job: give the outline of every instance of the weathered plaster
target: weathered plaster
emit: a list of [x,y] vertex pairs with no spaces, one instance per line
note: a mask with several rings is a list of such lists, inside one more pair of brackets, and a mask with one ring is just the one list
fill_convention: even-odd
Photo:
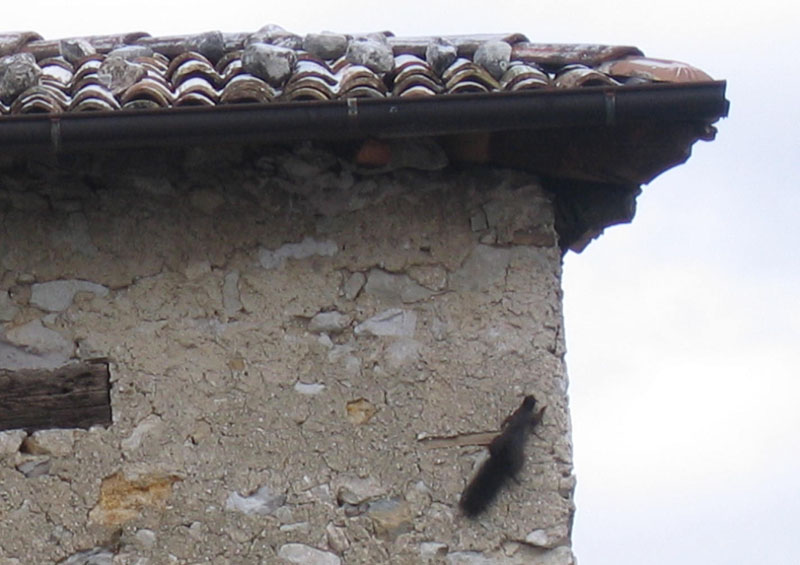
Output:
[[[487,168],[416,170],[412,159],[400,169],[375,173],[360,169],[323,149],[303,144],[292,148],[230,148],[120,153],[4,163],[0,175],[0,250],[1,362],[16,355],[45,362],[57,351],[64,357],[108,357],[111,363],[113,426],[25,439],[13,431],[0,436],[0,563],[50,563],[91,551],[121,564],[200,563],[465,563],[573,563],[569,547],[573,486],[560,291],[561,254],[555,236],[551,201],[531,175]],[[535,394],[548,412],[529,442],[523,474],[478,521],[468,521],[457,510],[458,496],[485,454],[481,446],[430,447],[423,439],[495,430],[526,394]],[[39,476],[26,476],[18,467],[35,457]]]

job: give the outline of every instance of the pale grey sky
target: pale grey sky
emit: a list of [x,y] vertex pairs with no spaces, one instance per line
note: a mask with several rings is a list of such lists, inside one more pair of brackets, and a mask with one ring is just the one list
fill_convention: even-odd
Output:
[[488,0],[376,2],[276,2],[229,0],[225,2],[142,0],[124,5],[100,1],[27,0],[3,6],[2,31],[35,30],[48,38],[142,30],[158,36],[211,30],[248,31],[273,22],[295,32],[391,30],[400,35],[520,31],[541,42],[633,44],[651,56],[684,60],[729,83],[730,117],[720,123],[717,141],[697,144],[689,163],[665,173],[644,189],[633,224],[611,228],[581,255],[568,254],[564,271],[566,329],[578,488],[574,544],[580,562],[593,565],[691,565],[726,564],[793,565],[800,562],[800,411],[797,406],[800,389],[800,304],[797,287],[800,282],[800,145],[795,131],[800,120],[800,78],[794,59],[800,51],[800,6],[785,1],[721,2],[624,0],[612,3],[566,0]]

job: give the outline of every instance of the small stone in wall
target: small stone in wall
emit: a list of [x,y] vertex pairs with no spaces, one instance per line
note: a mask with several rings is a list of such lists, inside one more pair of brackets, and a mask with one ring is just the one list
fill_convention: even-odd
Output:
[[355,300],[366,282],[366,276],[361,272],[353,272],[347,279],[343,288],[345,297],[349,300]]
[[37,319],[20,326],[14,327],[6,331],[5,339],[12,344],[27,348],[32,352],[40,354],[52,353],[61,355],[65,359],[71,357],[74,351],[74,343],[63,336],[58,332],[44,326],[41,320]]
[[413,516],[410,507],[407,502],[396,498],[377,500],[369,503],[367,513],[372,520],[374,525],[376,534],[380,537],[387,540],[393,540],[401,534],[411,531],[413,524]]
[[404,336],[411,337],[415,334],[417,317],[415,312],[398,308],[393,308],[384,311],[366,320],[355,327],[354,332],[357,335],[388,336]]
[[0,322],[7,322],[13,320],[16,315],[19,311],[19,307],[12,300],[8,292],[4,290],[0,290]]
[[327,542],[330,548],[339,553],[342,553],[350,547],[350,543],[345,532],[345,528],[338,527],[332,523],[328,523],[325,529]]
[[419,352],[421,344],[415,340],[407,338],[399,338],[391,343],[386,349],[384,355],[384,359],[386,363],[386,367],[391,370],[398,370],[403,367],[418,361],[420,356]]
[[39,455],[50,455],[61,457],[69,455],[73,452],[74,444],[74,430],[66,429],[54,429],[52,430],[41,430],[35,432],[24,440],[22,447],[22,451],[27,453]]
[[66,310],[72,303],[76,294],[81,291],[104,297],[109,294],[109,289],[102,285],[87,281],[71,279],[72,280],[56,280],[32,285],[30,303],[38,308],[51,312],[60,312]]
[[330,312],[320,312],[313,316],[309,323],[308,330],[314,333],[338,333],[349,327],[351,321],[351,317],[335,310]]
[[0,431],[0,456],[12,454],[18,452],[22,443],[26,436],[26,432],[23,430],[11,430],[9,431]]
[[294,386],[294,390],[299,393],[305,395],[315,395],[319,394],[325,390],[325,385],[321,383],[309,383],[297,382]]
[[419,302],[433,296],[433,292],[417,283],[404,274],[389,273],[381,269],[370,269],[364,291],[388,304],[409,303]]
[[242,310],[243,306],[241,299],[239,288],[239,271],[233,270],[225,275],[222,290],[223,305],[226,316],[233,316]]
[[376,407],[368,400],[363,398],[361,398],[350,401],[346,404],[347,418],[353,425],[361,425],[365,424],[374,416],[377,411]]
[[341,565],[341,559],[334,554],[324,551],[299,543],[289,543],[281,546],[278,552],[278,558],[300,565]]
[[346,505],[357,506],[369,500],[386,494],[386,490],[375,478],[371,477],[363,478],[349,475],[345,475],[338,479],[336,486],[336,500],[338,505]]
[[181,479],[175,475],[155,473],[129,478],[123,472],[118,472],[103,479],[100,489],[100,497],[98,502],[89,514],[89,519],[93,523],[114,527],[140,516],[141,511],[146,508],[164,508],[172,492],[172,485]]
[[447,555],[449,548],[447,544],[438,542],[422,542],[419,547],[420,557],[424,560],[428,561],[441,559]]
[[114,554],[106,548],[100,547],[95,548],[79,552],[62,561],[58,562],[58,565],[112,565],[114,561]]
[[285,503],[287,495],[279,493],[274,493],[268,486],[264,485],[253,493],[247,496],[243,496],[235,492],[231,492],[228,497],[225,504],[225,509],[229,511],[237,511],[249,515],[267,515],[271,514]]
[[125,453],[130,453],[138,448],[146,436],[153,435],[159,433],[163,427],[162,419],[158,415],[151,414],[138,423],[129,436],[120,442],[120,446]]
[[16,469],[26,477],[30,479],[39,477],[49,474],[51,463],[50,457],[44,456],[25,456],[23,461],[16,465]]
[[533,530],[526,535],[525,539],[525,543],[538,547],[550,549],[569,543],[569,532],[566,524],[561,524],[542,529]]
[[303,259],[314,256],[334,256],[338,251],[338,247],[336,243],[330,240],[318,241],[310,237],[305,237],[302,242],[286,244],[275,250],[261,249],[259,253],[259,261],[262,267],[266,269],[273,269],[282,266],[286,260],[290,258],[297,259]]
[[475,551],[461,551],[447,554],[446,561],[448,565],[497,565],[498,561],[483,554]]

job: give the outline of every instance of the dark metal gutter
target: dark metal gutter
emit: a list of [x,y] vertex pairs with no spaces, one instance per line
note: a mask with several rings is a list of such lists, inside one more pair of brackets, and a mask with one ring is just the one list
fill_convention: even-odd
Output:
[[5,151],[49,148],[55,151],[96,148],[207,143],[230,141],[275,142],[304,139],[340,139],[344,138],[426,136],[485,131],[529,130],[581,126],[611,126],[637,121],[692,121],[712,123],[728,112],[724,81],[613,87],[589,87],[565,90],[544,90],[510,93],[472,94],[418,98],[353,99],[324,102],[304,102],[172,108],[151,110],[0,116],[0,146]]

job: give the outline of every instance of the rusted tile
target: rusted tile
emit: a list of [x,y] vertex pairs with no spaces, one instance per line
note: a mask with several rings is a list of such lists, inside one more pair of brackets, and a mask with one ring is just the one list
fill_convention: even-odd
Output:
[[503,89],[507,91],[514,91],[528,89],[546,88],[552,85],[548,74],[535,67],[514,61],[509,67],[501,78],[500,83]]
[[606,61],[618,59],[632,55],[642,55],[641,51],[635,47],[579,44],[538,44],[526,42],[521,42],[512,46],[512,60],[518,60],[530,63],[534,63],[549,68],[555,68],[574,63],[578,63],[590,66],[595,66]]
[[144,100],[149,100],[159,107],[170,107],[174,102],[174,94],[168,85],[164,80],[152,76],[148,76],[125,91],[119,100],[123,105],[127,105],[132,102]]
[[220,98],[220,103],[264,103],[272,101],[277,95],[276,91],[264,81],[250,75],[245,74],[241,74],[234,77],[226,84],[221,93]]
[[339,81],[338,95],[342,97],[352,97],[357,95],[359,97],[383,97],[387,92],[386,86],[378,76],[367,68],[360,65],[349,65],[342,68],[336,75]]
[[557,75],[553,84],[559,88],[571,88],[591,86],[620,86],[619,82],[604,74],[596,70],[580,65],[570,65]]
[[699,69],[685,63],[674,61],[641,57],[632,57],[627,59],[608,62],[601,65],[598,70],[609,75],[617,77],[631,77],[642,78],[650,81],[683,83],[709,81],[713,80],[711,76]]

